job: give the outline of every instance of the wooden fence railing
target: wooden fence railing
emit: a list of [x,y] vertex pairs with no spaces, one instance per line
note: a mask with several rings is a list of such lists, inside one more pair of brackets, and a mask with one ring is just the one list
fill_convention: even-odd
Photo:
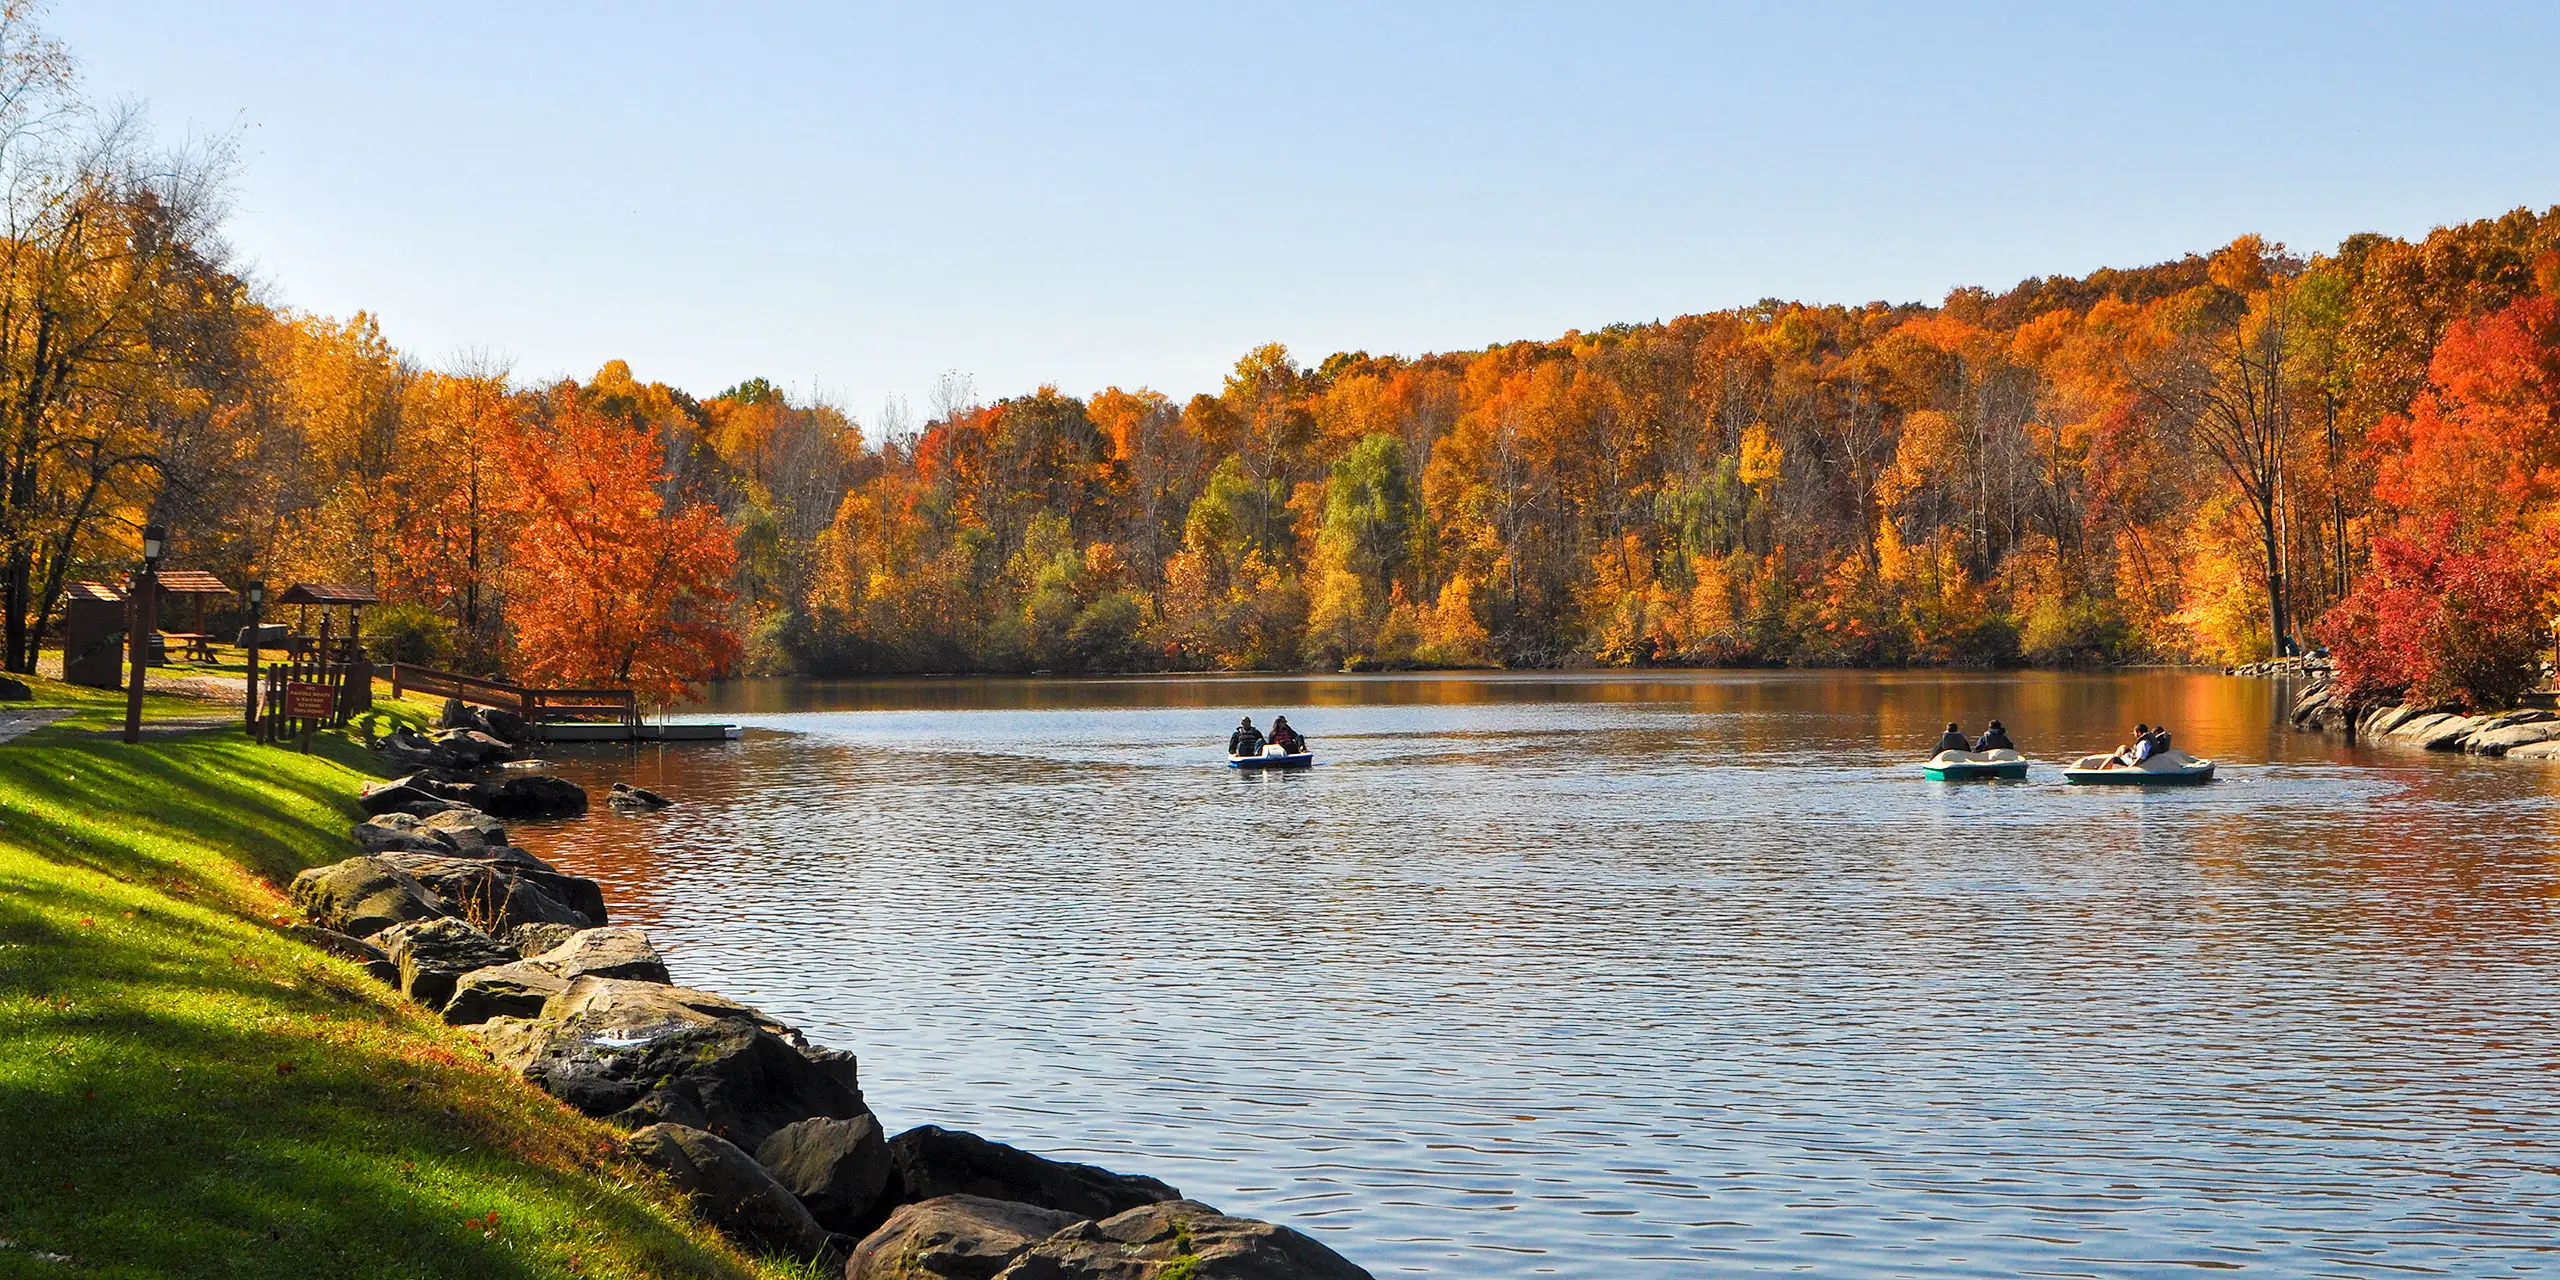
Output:
[[262,665],[256,675],[263,686],[252,725],[255,736],[262,742],[281,742],[321,727],[346,725],[353,714],[371,705],[372,664],[359,660],[334,661],[284,661]]
[[590,719],[610,719],[635,728],[640,720],[634,691],[626,688],[535,688],[497,680],[459,674],[408,663],[394,663],[391,676],[395,698],[409,692],[460,699],[464,702],[513,711],[534,726]]

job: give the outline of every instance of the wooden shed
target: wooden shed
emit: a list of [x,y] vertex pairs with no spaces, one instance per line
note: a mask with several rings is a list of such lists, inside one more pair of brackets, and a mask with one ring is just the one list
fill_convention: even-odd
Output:
[[79,581],[70,583],[64,590],[61,634],[64,657],[64,680],[73,684],[102,689],[123,689],[126,673],[124,644],[127,632],[127,595],[123,589],[107,583]]

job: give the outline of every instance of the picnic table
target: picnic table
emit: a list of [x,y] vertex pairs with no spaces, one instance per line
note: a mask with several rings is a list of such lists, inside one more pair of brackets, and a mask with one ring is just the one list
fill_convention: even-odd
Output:
[[212,634],[196,632],[165,632],[167,639],[180,642],[182,646],[182,657],[187,661],[209,663],[213,662],[212,644],[215,638]]

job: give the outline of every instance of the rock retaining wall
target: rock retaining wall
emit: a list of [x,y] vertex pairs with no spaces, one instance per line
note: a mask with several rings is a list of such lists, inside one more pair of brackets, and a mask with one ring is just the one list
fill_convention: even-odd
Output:
[[456,773],[455,757],[467,751],[484,770],[514,757],[514,747],[487,748],[485,725],[460,723],[435,740],[400,737],[385,746],[396,764],[422,771],[366,790],[351,858],[297,875],[292,896],[311,921],[289,931],[311,945],[349,959],[476,1036],[490,1056],[584,1113],[631,1130],[630,1153],[666,1176],[704,1218],[749,1250],[810,1261],[853,1280],[1092,1280],[1183,1275],[1222,1280],[1369,1280],[1367,1272],[1294,1229],[1221,1214],[1156,1179],[1045,1158],[972,1134],[927,1125],[890,1136],[864,1100],[853,1054],[814,1045],[797,1029],[716,993],[679,986],[642,930],[609,926],[600,890],[509,843],[502,821],[475,800],[499,798],[523,812],[583,812],[586,793],[562,779],[520,775],[495,782]]
[[2344,733],[2355,742],[2400,744],[2429,750],[2499,757],[2560,760],[2560,713],[2537,707],[2469,715],[2458,708],[2402,704],[2357,708],[2334,698],[2331,681],[2322,676],[2309,683],[2298,696],[2289,718],[2295,728],[2306,731]]

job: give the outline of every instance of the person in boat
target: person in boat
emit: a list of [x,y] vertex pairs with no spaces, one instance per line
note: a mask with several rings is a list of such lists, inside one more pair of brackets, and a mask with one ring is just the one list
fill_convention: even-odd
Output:
[[2150,756],[2164,756],[2171,748],[2171,732],[2165,725],[2153,730],[2153,745]]
[[1961,752],[1968,752],[1973,749],[1970,741],[1963,732],[1959,723],[1950,722],[1941,738],[1933,749],[1932,754],[1950,751]]
[[2105,767],[2110,768],[2125,767],[2138,767],[2154,750],[2151,728],[2145,723],[2138,723],[2135,737],[2131,745],[2122,747],[2112,754]]
[[1267,741],[1282,747],[1285,752],[1294,755],[1303,753],[1306,749],[1305,739],[1288,722],[1285,716],[1276,716]]
[[1996,750],[2015,750],[2014,744],[2006,732],[2001,721],[1995,719],[1990,721],[1985,732],[1971,748],[1975,753],[1986,753]]
[[1248,715],[1242,718],[1238,727],[1231,733],[1228,749],[1229,756],[1251,756],[1260,754],[1264,743],[1264,736],[1254,725]]

